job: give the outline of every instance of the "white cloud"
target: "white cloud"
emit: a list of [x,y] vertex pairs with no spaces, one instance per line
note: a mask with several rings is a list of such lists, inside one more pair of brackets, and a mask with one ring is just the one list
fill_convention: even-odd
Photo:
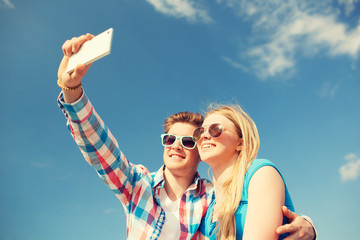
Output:
[[9,8],[13,9],[15,8],[14,4],[9,1],[11,0],[1,0],[0,4],[0,8]]
[[279,37],[274,39],[272,42],[267,43],[260,46],[252,47],[248,52],[248,56],[254,58],[254,65],[255,69],[259,70],[257,74],[262,78],[273,77],[278,74],[290,69],[294,68],[295,62],[294,58],[295,42],[289,40],[290,35],[279,35]]
[[164,14],[177,18],[184,18],[191,22],[200,22],[209,23],[213,21],[204,8],[200,5],[199,1],[195,0],[146,0],[155,7],[156,10]]
[[[356,12],[356,5],[360,0],[338,0],[338,6],[335,1],[291,0],[286,1],[280,0],[216,0],[217,4],[230,8],[239,17],[244,21],[248,22],[252,29],[252,35],[246,39],[250,45],[243,46],[241,57],[252,62],[252,67],[255,74],[262,79],[280,76],[290,76],[296,71],[297,61],[301,58],[311,58],[319,54],[325,54],[330,57],[336,57],[340,55],[347,56],[356,62],[360,51],[360,21],[355,25],[350,26],[346,23],[341,22],[339,17],[342,10],[346,14]],[[185,0],[147,0],[158,11],[166,15],[178,18],[184,18],[191,22],[199,22],[208,23],[213,21],[204,5],[207,1]],[[235,61],[229,58],[222,58],[234,67],[241,68]]]
[[359,176],[360,170],[360,159],[356,154],[352,153],[350,153],[344,157],[347,162],[347,163],[340,167],[339,171],[340,175],[340,177],[343,183],[356,180]]
[[248,68],[233,60],[227,57],[223,56],[221,58],[231,66],[235,68],[243,70],[244,72],[248,72]]
[[227,0],[217,1],[223,3],[234,9],[236,13],[248,20],[252,24],[253,32],[258,34],[257,40],[262,43],[254,44],[248,49],[247,54],[253,61],[256,74],[263,79],[280,75],[288,74],[295,70],[298,56],[309,57],[321,52],[333,57],[340,55],[347,55],[356,60],[360,50],[360,22],[354,29],[350,29],[345,23],[340,22],[337,18],[337,11],[330,6],[328,1],[323,1],[319,2],[292,0],[287,1],[273,0],[264,1],[260,0]]
[[340,5],[344,5],[345,9],[345,13],[346,15],[350,15],[353,11],[355,8],[355,4],[360,0],[338,0],[338,1]]
[[322,86],[320,90],[320,97],[327,98],[325,97],[333,98],[335,95],[341,84],[337,83],[323,82]]

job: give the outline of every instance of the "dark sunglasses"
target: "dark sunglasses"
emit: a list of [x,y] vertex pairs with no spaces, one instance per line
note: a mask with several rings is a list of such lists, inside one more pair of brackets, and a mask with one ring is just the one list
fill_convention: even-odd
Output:
[[[196,142],[200,139],[202,134],[206,132],[206,130],[208,131],[211,137],[216,138],[220,137],[223,132],[225,129],[223,125],[219,123],[214,123],[207,127],[200,127],[194,130],[193,134],[193,138]],[[226,130],[231,132],[235,134],[238,134],[234,132],[226,129]]]
[[170,134],[162,134],[161,137],[162,141],[162,145],[165,147],[169,147],[173,146],[177,139],[180,139],[181,144],[184,148],[189,149],[193,149],[196,147],[196,143],[193,138],[194,137],[188,136],[178,136]]

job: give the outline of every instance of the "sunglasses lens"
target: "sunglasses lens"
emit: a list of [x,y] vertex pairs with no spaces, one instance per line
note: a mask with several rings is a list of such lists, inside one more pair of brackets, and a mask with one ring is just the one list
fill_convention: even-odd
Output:
[[200,139],[201,135],[204,131],[204,128],[202,127],[198,127],[200,128],[195,129],[193,133],[193,137],[195,141],[198,141]]
[[188,137],[183,137],[182,140],[182,145],[187,148],[194,148],[195,144],[194,140],[192,139],[194,138]]
[[173,145],[176,139],[176,137],[172,135],[164,135],[163,140],[163,145],[165,146],[169,146]]
[[210,135],[215,138],[219,137],[222,134],[223,130],[223,126],[219,124],[212,124],[211,127],[210,125],[208,130]]

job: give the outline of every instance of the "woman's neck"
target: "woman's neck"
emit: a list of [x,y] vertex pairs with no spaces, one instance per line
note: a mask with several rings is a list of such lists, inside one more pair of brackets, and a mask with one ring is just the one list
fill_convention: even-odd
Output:
[[220,159],[216,161],[216,164],[211,164],[211,166],[215,182],[221,186],[228,178],[230,176],[233,166],[237,160],[237,156],[235,156],[231,159],[225,160],[224,159]]
[[232,168],[233,164],[229,164],[226,166],[220,166],[215,168],[215,170],[213,167],[214,186],[216,194],[216,201],[218,204],[221,199],[221,196],[224,196],[223,192],[224,192],[223,184],[229,179],[229,176],[231,176]]
[[218,215],[218,206],[221,206],[223,201],[225,200],[224,197],[225,197],[223,184],[227,181],[232,174],[233,165],[237,159],[237,158],[233,157],[235,158],[227,161],[224,161],[219,164],[211,166],[212,168],[214,180],[215,195],[216,203],[214,209],[214,216],[213,214],[214,219],[217,219]]

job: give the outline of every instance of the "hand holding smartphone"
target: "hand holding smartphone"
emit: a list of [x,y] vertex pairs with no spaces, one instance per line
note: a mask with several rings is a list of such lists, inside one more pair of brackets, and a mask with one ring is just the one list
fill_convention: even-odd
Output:
[[78,52],[72,55],[69,60],[66,72],[69,73],[73,72],[78,64],[83,64],[87,65],[111,53],[111,47],[113,32],[113,28],[111,28],[96,36],[82,45]]

